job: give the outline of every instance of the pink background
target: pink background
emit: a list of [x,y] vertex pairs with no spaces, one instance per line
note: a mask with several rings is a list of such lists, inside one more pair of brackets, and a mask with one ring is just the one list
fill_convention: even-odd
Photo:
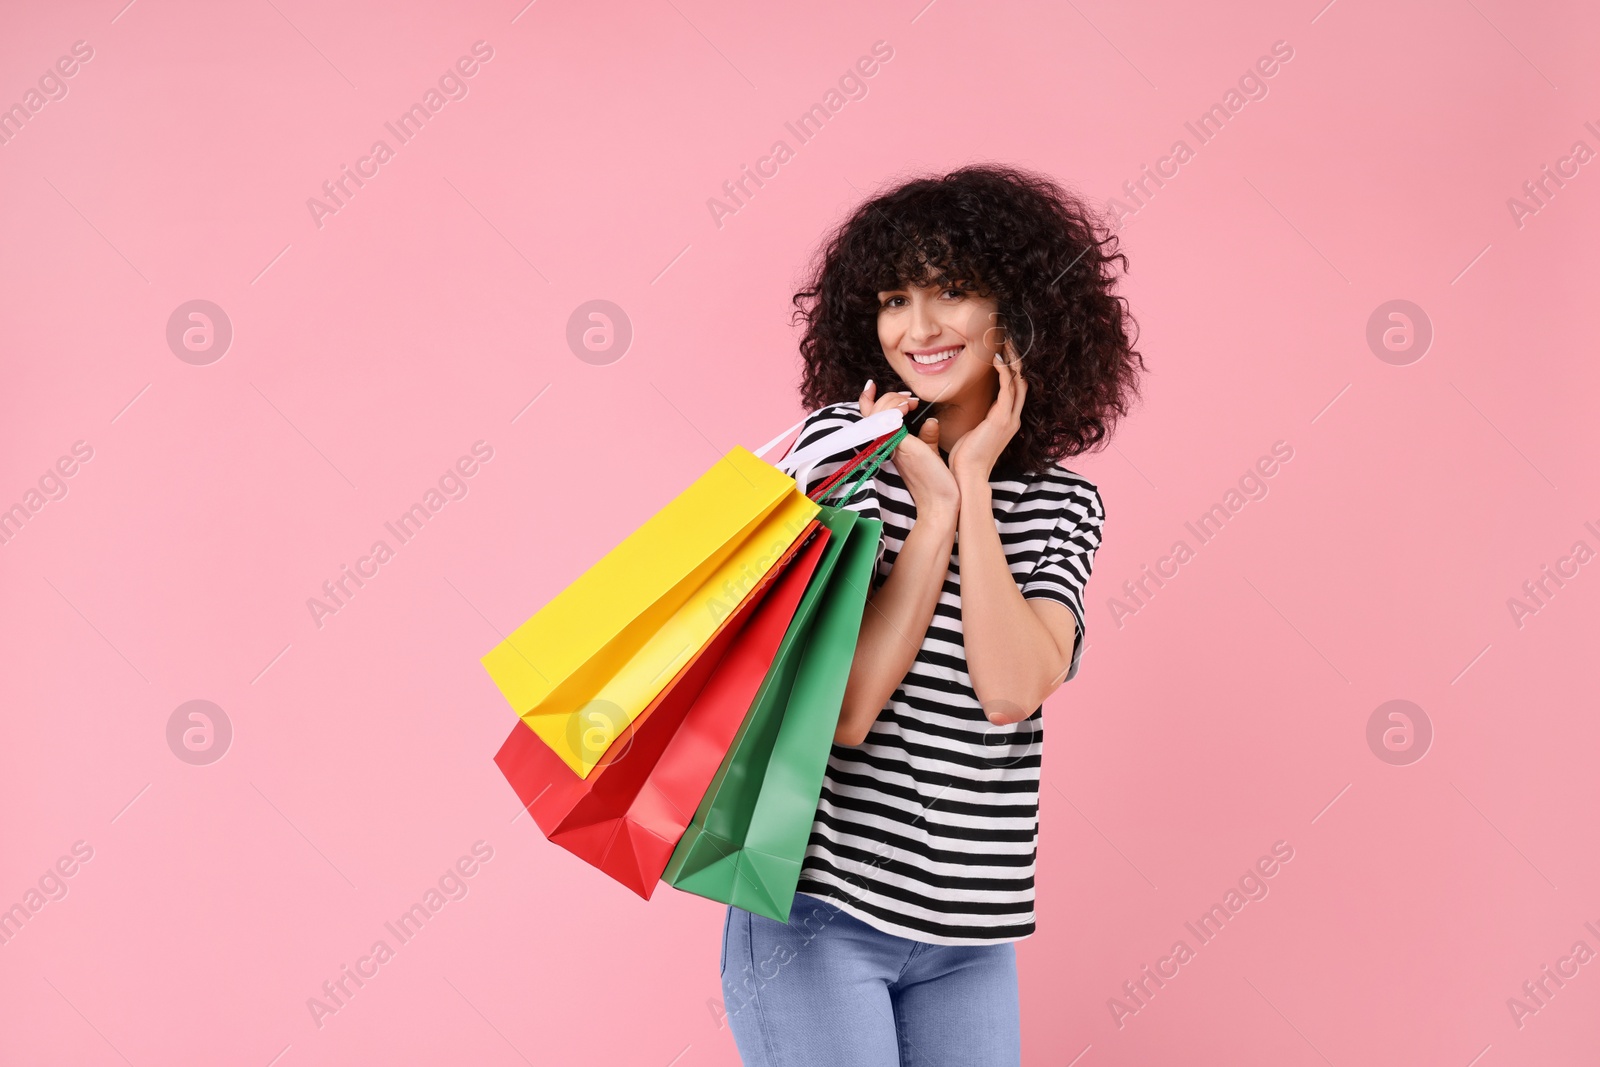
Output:
[[[1595,289],[1600,163],[1590,162],[1520,227],[1506,203],[1600,124],[1592,9],[1506,2],[1165,5],[904,3],[361,4],[112,1],[19,7],[0,40],[0,103],[16,101],[79,39],[94,55],[0,152],[4,360],[0,507],[18,503],[78,440],[94,454],[0,551],[6,671],[0,907],[19,902],[78,840],[94,854],[0,951],[0,1062],[94,1064],[600,1063],[695,1067],[738,1062],[714,1008],[722,906],[665,888],[647,905],[540,837],[490,760],[514,719],[477,658],[736,443],[753,448],[801,416],[789,296],[824,230],[884,182],[987,158],[1045,170],[1100,205],[1184,137],[1196,154],[1126,222],[1130,298],[1150,368],[1145,401],[1107,450],[1067,462],[1100,486],[1109,513],[1089,592],[1089,644],[1080,676],[1049,700],[1036,935],[1019,946],[1028,1064],[1545,1065],[1591,1063],[1600,1039],[1600,963],[1589,962],[1519,1027],[1506,1002],[1600,926],[1594,647],[1600,564],[1589,562],[1519,628],[1507,603],[1580,542],[1600,550]],[[494,849],[467,887],[320,1028],[305,1005],[478,840]],[[305,204],[480,39],[494,57],[320,229]],[[1120,1028],[1106,1002],[1166,951],[1277,840],[1295,850],[1268,887]],[[307,603],[481,439],[494,458],[335,615],[314,623]],[[174,308],[196,298],[220,304],[235,332],[224,358],[203,366],[177,359],[164,334]],[[198,698],[222,707],[235,733],[223,759],[201,767],[177,759],[165,732],[176,707]],[[1367,745],[1368,717],[1391,698],[1415,702],[1435,732],[1424,759],[1394,766]],[[594,298],[615,302],[635,331],[626,354],[586,363],[567,344],[568,317]],[[784,129],[881,39],[894,54],[810,144]],[[1420,306],[1435,337],[1394,366],[1367,345],[1368,318],[1396,298]],[[1209,144],[1185,129],[1279,41],[1294,53]],[[1185,530],[1280,440],[1294,453],[1208,545]],[[706,202],[782,137],[796,155],[720,228]],[[1196,554],[1120,628],[1109,602],[1182,537]]]

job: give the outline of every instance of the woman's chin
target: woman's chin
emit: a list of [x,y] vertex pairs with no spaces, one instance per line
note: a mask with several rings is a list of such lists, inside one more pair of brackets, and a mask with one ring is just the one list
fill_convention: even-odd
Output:
[[947,403],[969,392],[973,387],[973,382],[968,374],[955,373],[936,376],[920,380],[914,378],[910,384],[911,390],[924,404],[933,403]]
[[941,374],[922,374],[911,368],[894,367],[898,380],[892,387],[893,391],[907,392],[919,399],[919,407],[929,404],[948,402],[972,388],[975,375],[966,367],[953,367]]

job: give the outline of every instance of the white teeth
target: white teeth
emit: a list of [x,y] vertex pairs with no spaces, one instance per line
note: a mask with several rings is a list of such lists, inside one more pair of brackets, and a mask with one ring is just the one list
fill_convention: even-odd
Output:
[[941,362],[954,356],[959,352],[960,348],[954,348],[944,351],[926,355],[912,355],[913,362],[924,365],[929,365]]

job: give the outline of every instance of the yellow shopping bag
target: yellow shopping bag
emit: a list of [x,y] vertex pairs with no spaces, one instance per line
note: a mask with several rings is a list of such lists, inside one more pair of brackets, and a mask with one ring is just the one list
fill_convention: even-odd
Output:
[[738,445],[481,659],[507,701],[535,733],[579,776],[586,778],[612,741],[642,712],[783,555],[820,510],[784,472]]

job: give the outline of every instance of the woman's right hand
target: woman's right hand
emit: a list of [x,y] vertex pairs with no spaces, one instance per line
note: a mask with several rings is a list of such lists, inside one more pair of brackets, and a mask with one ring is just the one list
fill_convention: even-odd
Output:
[[[960,495],[958,483],[938,450],[939,430],[937,418],[929,417],[916,435],[906,435],[891,456],[917,507],[919,517],[930,514],[940,514],[954,522],[959,513]],[[875,383],[869,380],[860,397],[860,410],[863,417],[893,408],[901,410],[904,418],[909,418],[921,400],[909,392],[889,392],[877,397]]]

